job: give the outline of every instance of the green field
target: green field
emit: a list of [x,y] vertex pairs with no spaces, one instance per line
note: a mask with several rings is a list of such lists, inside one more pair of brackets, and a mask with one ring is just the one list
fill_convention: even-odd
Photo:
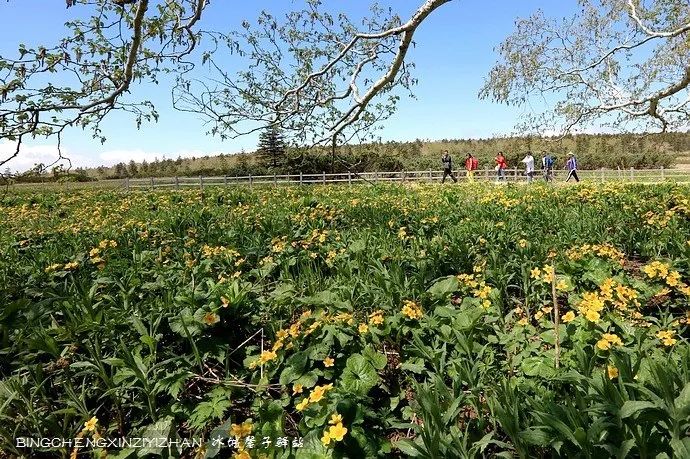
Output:
[[[0,451],[0,457],[230,457],[311,458],[428,457],[690,457],[690,306],[690,186],[674,184],[646,185],[614,183],[551,187],[540,185],[409,185],[210,188],[204,191],[124,192],[116,190],[25,191],[0,195]],[[21,447],[17,438],[169,438],[187,441],[176,449],[54,446]]]

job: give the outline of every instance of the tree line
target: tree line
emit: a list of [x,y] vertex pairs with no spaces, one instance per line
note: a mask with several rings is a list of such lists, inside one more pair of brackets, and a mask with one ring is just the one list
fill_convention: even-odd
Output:
[[456,167],[460,167],[466,154],[471,153],[479,159],[480,169],[493,167],[493,159],[500,150],[505,153],[510,168],[521,167],[520,161],[529,150],[537,157],[546,150],[557,158],[557,167],[563,167],[568,152],[576,153],[581,169],[611,168],[615,169],[672,167],[679,156],[690,153],[690,133],[666,133],[644,136],[625,134],[591,134],[573,135],[560,138],[505,137],[481,139],[445,139],[433,141],[419,139],[409,142],[390,141],[337,147],[334,151],[325,147],[303,148],[287,145],[280,132],[267,130],[262,134],[256,151],[201,157],[122,162],[110,167],[103,166],[96,168],[67,170],[60,168],[45,171],[38,165],[15,179],[21,182],[48,181],[82,181],[108,179],[186,176],[215,176],[220,175],[237,176],[283,174],[314,174],[327,173],[420,170],[439,169],[441,152],[447,149],[453,157]]

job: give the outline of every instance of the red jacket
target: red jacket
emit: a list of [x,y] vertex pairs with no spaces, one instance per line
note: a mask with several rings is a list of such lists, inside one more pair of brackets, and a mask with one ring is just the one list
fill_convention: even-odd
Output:
[[467,158],[465,162],[465,166],[467,170],[476,170],[478,167],[478,160],[474,157],[470,157],[472,158]]
[[507,168],[507,163],[504,156],[500,155],[495,158],[495,160],[496,164],[501,168]]

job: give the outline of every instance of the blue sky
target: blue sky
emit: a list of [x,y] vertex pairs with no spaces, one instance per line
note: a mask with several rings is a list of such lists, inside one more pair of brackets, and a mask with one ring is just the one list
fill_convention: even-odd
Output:
[[[415,36],[416,45],[407,57],[417,65],[414,74],[420,82],[415,88],[416,99],[403,98],[395,115],[384,123],[384,128],[379,134],[383,140],[400,140],[456,138],[477,138],[510,133],[522,114],[522,110],[479,100],[477,94],[497,57],[494,49],[512,31],[516,18],[528,16],[539,8],[554,17],[569,15],[577,5],[576,0],[495,0],[490,2],[475,0],[454,0],[433,13],[422,25]],[[159,86],[133,87],[134,95],[141,94],[154,102],[161,116],[159,122],[145,125],[139,131],[131,118],[116,114],[103,125],[108,141],[103,145],[79,129],[68,131],[63,138],[63,147],[73,160],[74,166],[91,166],[122,161],[184,156],[251,151],[256,147],[256,135],[222,142],[219,138],[206,136],[203,122],[194,115],[175,111],[170,104],[170,82],[163,80]],[[29,46],[54,43],[64,32],[63,23],[78,12],[77,7],[67,10],[62,0],[12,0],[0,3],[0,54],[14,57],[18,43],[23,42]],[[207,29],[229,30],[235,28],[245,19],[252,21],[262,9],[277,13],[302,6],[299,0],[257,0],[250,2],[231,0],[214,0],[207,10],[203,27]],[[47,162],[55,151],[51,140],[37,139],[28,143],[23,156],[10,164],[12,169],[22,170],[37,162]],[[369,0],[351,2],[324,0],[324,6],[335,13],[344,10],[354,15],[366,13]],[[405,21],[424,0],[387,0],[379,3],[392,6]],[[11,146],[0,144],[0,154]]]

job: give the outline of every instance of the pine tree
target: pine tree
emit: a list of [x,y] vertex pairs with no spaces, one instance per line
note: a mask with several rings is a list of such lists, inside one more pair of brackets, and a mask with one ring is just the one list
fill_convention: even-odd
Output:
[[269,126],[260,134],[257,152],[263,166],[270,168],[275,171],[284,165],[287,150],[283,135],[279,128],[275,126]]

